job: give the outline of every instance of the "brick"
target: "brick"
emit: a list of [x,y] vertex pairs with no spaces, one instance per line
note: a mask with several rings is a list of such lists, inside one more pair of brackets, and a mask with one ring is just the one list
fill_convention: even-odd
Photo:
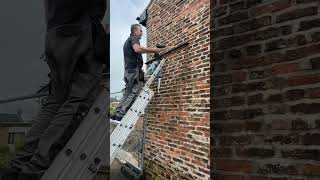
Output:
[[320,40],[320,32],[314,32],[313,34],[312,32],[311,39],[312,37],[312,42],[319,42]]
[[266,123],[266,127],[271,130],[289,130],[291,126],[291,122],[288,120],[277,119],[275,120],[270,120],[270,122]]
[[246,34],[244,35],[234,36],[223,39],[219,41],[218,40],[218,45],[217,50],[221,50],[228,49],[233,47],[237,47],[238,46],[243,45],[251,41],[253,37],[253,35],[251,34]]
[[308,133],[304,135],[303,136],[303,144],[306,145],[320,145],[320,140],[319,142],[320,134],[318,133]]
[[221,136],[219,140],[221,146],[238,145],[248,145],[252,143],[254,139],[254,137],[247,135],[241,135],[237,136]]
[[231,110],[230,113],[230,118],[233,119],[237,119],[241,120],[248,119],[253,119],[255,118],[263,115],[263,113],[262,109],[256,108],[258,109],[253,109],[237,110]]
[[272,38],[274,38],[290,34],[292,33],[292,27],[288,25],[284,25],[286,26],[275,27],[271,27],[264,30],[258,31],[255,34],[255,40],[266,40]]
[[227,8],[229,7],[225,6],[220,6],[217,8],[215,8],[212,10],[213,14],[212,12],[212,17],[216,18],[227,14]]
[[282,157],[288,158],[301,159],[305,159],[309,160],[320,161],[320,150],[310,149],[294,149],[292,150],[283,150],[281,151]]
[[213,67],[213,71],[211,72],[224,72],[228,69],[227,68],[226,64],[220,63],[218,64],[213,64],[212,67]]
[[278,75],[290,73],[300,70],[300,65],[297,63],[291,63],[289,64],[281,64],[273,66],[272,66],[271,70],[272,68],[272,74],[274,75]]
[[310,59],[310,62],[313,70],[319,70],[320,68],[320,57],[316,57],[318,58],[314,58]]
[[261,45],[252,45],[247,47],[246,46],[246,51],[248,56],[255,56],[261,53],[262,52],[262,48]]
[[303,175],[314,176],[320,176],[320,166],[318,165],[306,164],[303,168]]
[[214,112],[213,115],[213,119],[216,120],[227,120],[227,115],[228,117],[227,111],[220,111],[218,112]]
[[250,105],[259,104],[264,103],[263,96],[263,94],[255,94],[257,95],[248,96],[247,102],[249,106]]
[[249,180],[268,180],[268,177],[264,176],[251,176],[250,175]]
[[266,137],[264,141],[265,143],[269,143],[273,144],[278,143],[282,145],[287,145],[298,144],[300,143],[300,139],[299,135],[295,134],[290,134],[286,135],[273,135],[269,137]]
[[252,119],[260,116],[263,115],[263,110],[258,108],[259,109],[248,109],[244,111],[244,119]]
[[242,57],[242,53],[241,50],[233,49],[228,52],[228,57],[232,59],[237,59]]
[[230,12],[234,12],[233,13],[240,10],[246,9],[246,6],[245,1],[240,1],[229,5],[230,9]]
[[282,104],[272,104],[268,105],[268,113],[271,114],[284,114],[288,112],[286,111],[288,111],[286,106]]
[[271,177],[270,180],[291,180],[285,177]]
[[295,37],[290,39],[279,39],[266,43],[266,46],[265,51],[267,52],[282,49],[293,47],[304,45],[308,42],[307,41],[304,35],[299,35]]
[[293,90],[289,90],[287,91],[285,97],[286,95],[286,99],[291,100],[299,100],[303,98],[304,98],[305,94],[305,90],[301,89],[295,89]]
[[311,29],[320,27],[320,19],[312,19],[314,20],[309,20],[301,21],[299,30],[301,31],[305,30],[309,30]]
[[237,62],[231,63],[229,64],[229,68],[232,70],[240,70],[246,68],[248,69],[261,66],[266,65],[265,61],[264,61],[263,57],[258,57],[247,56],[247,57],[240,58]]
[[228,36],[234,34],[234,28],[232,27],[225,27],[227,28],[215,29],[212,31],[212,37],[219,38],[217,37],[224,36]]
[[215,54],[214,52],[212,56],[216,63],[217,62],[224,60],[224,52],[220,52],[220,53],[215,52]]
[[217,158],[226,157],[232,157],[233,153],[231,148],[226,148],[220,147],[222,148],[214,148],[212,149],[213,157],[219,157]]
[[266,113],[273,114],[284,114],[288,112],[288,110],[286,109],[288,109],[286,105],[280,104],[269,104],[268,106],[268,110],[267,108],[268,112]]
[[247,89],[247,85],[245,84],[236,84],[232,85],[232,93],[234,93],[245,92]]
[[251,71],[250,74],[250,78],[251,80],[256,79],[263,79],[269,76],[269,74],[264,70],[260,71]]
[[318,0],[296,0],[297,5],[298,4],[307,3],[311,3],[318,2]]
[[263,2],[262,1],[262,0],[247,0],[247,7],[250,8],[258,5]]
[[243,160],[222,160],[220,159],[215,161],[216,169],[219,170],[227,171],[238,172],[247,172],[245,173],[253,172],[254,168],[254,164],[253,166],[252,162]]
[[245,180],[245,177],[244,176],[234,175],[220,175],[216,173],[210,177],[213,179],[222,180]]
[[230,75],[222,75],[220,76],[214,76],[213,81],[214,85],[220,85],[227,84],[232,82],[232,76]]
[[252,158],[256,157],[257,158],[270,158],[274,156],[275,154],[275,153],[272,149],[258,148],[253,147],[249,148],[241,148],[236,150],[237,155],[241,157]]
[[290,7],[291,3],[291,0],[279,0],[265,5],[256,7],[257,8],[252,9],[251,13],[253,16],[257,16],[268,13],[272,13]]
[[319,98],[320,96],[320,88],[312,88],[307,90],[307,95],[306,96],[310,98]]
[[310,8],[297,9],[283,14],[279,15],[276,17],[276,21],[277,23],[286,21],[296,19],[303,17],[316,15],[318,12],[318,7],[308,7]]
[[264,16],[259,18],[246,21],[239,24],[234,27],[234,33],[243,33],[249,31],[250,31],[261,28],[267,26],[271,24],[271,16]]
[[243,71],[239,71],[232,73],[232,81],[235,82],[239,82],[247,80],[247,72]]
[[[215,30],[221,29],[216,22],[213,29],[209,29],[211,18],[215,12],[215,18],[220,19],[228,16],[228,6],[221,6],[213,11],[211,10],[209,4],[213,1],[203,0],[198,0],[192,1],[180,0],[169,3],[161,0],[151,1],[151,5],[148,9],[148,16],[147,27],[148,33],[147,44],[153,48],[160,38],[162,43],[171,46],[175,46],[179,44],[183,41],[189,41],[189,45],[169,54],[169,59],[163,68],[161,90],[161,96],[155,95],[151,101],[148,117],[148,131],[147,138],[149,143],[146,145],[145,158],[146,161],[145,172],[152,175],[151,179],[208,179],[209,175],[209,157],[210,120],[212,119],[213,113],[209,115],[211,86],[210,80],[216,79],[216,83],[221,85],[220,90],[225,83],[232,82],[232,74],[226,74],[224,76],[216,77],[216,70],[222,71],[226,70],[223,66],[225,58],[224,52],[216,52],[214,55],[209,52],[211,47],[215,48],[214,43],[209,41],[209,37],[213,34]],[[215,65],[210,64],[210,55],[214,60]],[[225,118],[223,114],[216,114],[216,117]],[[157,88],[155,83],[151,88]],[[147,57],[152,59],[152,54]],[[216,144],[212,141],[212,145]]]
[[[285,56],[282,57],[285,57],[281,59],[284,61],[290,61],[305,57],[308,55],[310,56],[316,54],[318,54],[320,51],[320,44],[316,44],[312,45],[295,49],[286,51],[286,52]],[[300,53],[303,52],[305,53]]]
[[238,132],[242,131],[243,124],[241,123],[213,123],[212,128],[213,126],[213,132],[216,133],[220,134],[221,133],[227,133]]
[[293,120],[291,124],[292,128],[292,130],[306,130],[310,129],[308,122],[301,119],[295,119],[297,120]]
[[[315,119],[320,112],[320,107],[314,98],[320,98],[320,91],[316,84],[320,83],[318,59],[317,55],[320,54],[319,10],[318,1],[308,0],[221,0],[225,3],[221,6],[228,6],[228,13],[214,20],[218,23],[213,31],[220,37],[212,45],[214,52],[223,52],[224,56],[218,67],[212,69],[213,76],[220,75],[232,75],[232,83],[222,84],[217,87],[211,84],[211,88],[217,88],[213,97],[218,97],[215,99],[225,99],[228,105],[222,110],[211,111],[218,112],[221,120],[215,121],[224,125],[211,136],[214,140],[213,147],[226,148],[231,149],[233,154],[227,154],[225,158],[217,156],[216,159],[222,158],[230,160],[249,159],[255,165],[253,172],[239,172],[239,167],[228,171],[216,169],[214,159],[213,166],[215,179],[222,180],[228,176],[243,176],[245,180],[302,180],[306,178],[316,178],[320,175],[311,175],[317,168],[308,174],[303,174],[305,164],[318,161],[318,151],[319,142],[317,141],[320,137],[316,131],[320,129],[320,119]],[[247,17],[229,18],[240,12],[249,13]],[[232,132],[227,126],[234,128],[238,127],[242,131]],[[238,103],[239,107],[232,107],[232,97],[243,97],[233,99],[233,102]],[[220,70],[217,75],[215,70]],[[225,96],[222,98],[215,95]]]
[[230,103],[229,107],[234,106],[241,106],[245,104],[245,98],[244,97],[236,96],[231,98],[230,99]]
[[243,12],[239,12],[228,15],[228,16],[218,20],[218,23],[220,26],[225,25],[236,22],[248,19],[249,18],[248,14],[249,13],[245,11]]
[[312,114],[320,113],[320,103],[312,103],[310,104],[303,103],[299,104],[291,106],[291,112],[295,113]]
[[[273,54],[268,54],[263,57],[263,59],[266,65],[267,64],[279,63],[282,62],[287,61],[288,57],[285,54],[281,53],[271,53]],[[295,53],[294,55],[296,55]]]
[[225,179],[228,180],[245,180],[245,177],[244,176],[234,175],[229,175],[231,176],[226,176]]
[[314,84],[320,82],[320,74],[310,74],[308,75],[294,76],[289,78],[288,81],[288,85],[291,86],[299,86],[303,85]]
[[271,103],[279,103],[283,102],[283,98],[282,94],[272,94],[274,95],[269,95],[269,96],[266,100],[266,102]]
[[214,102],[214,107],[217,108],[226,108],[230,106],[231,104],[231,103],[230,99],[216,99]]
[[255,82],[247,84],[247,88],[246,89],[248,92],[261,90],[265,90],[266,88],[266,83],[264,82]]
[[253,121],[247,121],[245,124],[245,129],[247,132],[251,131],[256,132],[261,130],[262,126],[261,122]]
[[293,165],[283,165],[278,163],[273,163],[271,164],[264,164],[259,166],[257,172],[263,174],[280,174],[297,175],[298,173],[298,171],[297,166]]
[[231,91],[231,86],[223,86],[225,87],[218,88],[214,88],[212,93],[214,96],[215,97],[226,95],[229,95]]

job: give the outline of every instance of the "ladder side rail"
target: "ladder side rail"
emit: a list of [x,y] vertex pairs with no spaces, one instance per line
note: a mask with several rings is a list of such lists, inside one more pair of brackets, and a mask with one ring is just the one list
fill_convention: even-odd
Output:
[[[111,159],[111,164],[117,154],[117,150],[119,147],[120,144],[122,146],[127,137],[132,130],[134,126],[142,113],[138,112],[145,108],[148,103],[153,95],[153,93],[150,89],[149,92],[149,93],[142,92],[141,97],[138,98],[144,101],[141,102],[141,100],[138,104],[138,100],[129,111],[126,116],[128,117],[126,124],[132,127],[132,128],[122,128],[122,130],[119,124],[117,128],[120,130],[116,133],[115,133],[113,137],[117,138],[115,139],[111,139],[112,143],[110,143],[111,149],[110,147],[111,151],[110,154],[111,156],[110,161]],[[143,99],[143,97],[148,97],[145,99]]]
[[[116,128],[113,132],[111,136],[111,140],[110,144],[111,148],[110,155],[110,164],[111,164],[116,156],[118,151],[117,151],[119,144],[121,148],[122,144],[119,143],[123,143],[129,134],[128,133],[126,130],[121,131],[121,124],[118,124]],[[165,59],[162,59],[157,67],[151,76],[148,80],[143,89],[147,89],[151,85],[153,81],[157,76],[162,68],[165,62]],[[130,110],[129,113],[126,114],[123,119],[124,122],[130,121],[130,117],[135,115],[133,113],[132,116]],[[131,120],[132,121],[135,123],[131,125],[133,126],[135,125],[137,120],[138,120],[138,117],[131,117],[134,119],[136,118],[136,120]],[[139,102],[135,101],[130,109],[135,106],[136,102],[137,103]],[[144,108],[148,105],[149,101],[148,101]],[[139,94],[142,95],[143,91]],[[128,116],[128,117],[125,116],[129,115]],[[131,130],[128,131],[131,132]],[[150,66],[149,69],[151,68]],[[121,140],[122,138],[122,142]]]
[[[160,71],[160,70],[162,67],[165,61],[164,58],[153,73],[151,77],[149,79],[145,85],[142,89],[145,89],[149,87],[154,79],[155,79],[157,75]],[[111,137],[112,143],[113,141],[113,140],[118,133],[119,129],[118,127],[119,127],[123,126],[120,124],[119,123],[113,132],[112,131]],[[126,115],[125,115],[122,120],[122,122],[123,120],[125,124],[126,121],[126,117],[127,119]],[[142,92],[142,90],[139,95],[140,96]],[[136,103],[134,102],[132,106]],[[131,107],[130,108],[131,110]]]
[[108,98],[106,92],[103,90],[97,97],[96,101],[94,103],[91,107],[86,117],[83,119],[78,128],[65,146],[60,152],[55,159],[52,164],[43,176],[41,180],[47,180],[52,179],[56,180],[59,172],[61,173],[74,157],[75,156],[77,156],[76,151],[72,151],[73,149],[77,150],[82,143],[83,141],[81,140],[85,139],[88,134],[82,132],[85,132],[89,130],[95,130],[91,127],[95,127],[97,123],[94,119],[103,119],[103,117],[108,116],[107,112],[95,113],[95,109],[101,107],[103,108],[101,109],[106,109],[107,104],[105,103],[105,99]]
[[[134,118],[132,114],[130,109],[131,109],[136,106],[142,105],[142,103],[143,99],[139,98],[137,98],[137,99],[130,108],[128,112],[123,118],[121,122],[120,122],[112,133],[111,136],[111,142],[116,142],[119,135],[120,130],[124,127],[129,125],[128,122],[131,118]],[[140,95],[144,93],[142,92],[140,92],[139,96],[142,96]]]
[[[130,126],[133,128],[128,129],[130,131],[125,131],[121,134],[119,135],[120,139],[120,140],[119,144],[123,145],[124,143],[124,142],[129,134],[133,129],[134,124],[135,125],[137,121],[141,116],[140,117],[141,113],[137,112],[135,113],[139,113],[133,120],[132,118],[132,122],[130,122],[131,125]],[[145,100],[147,101],[143,101],[142,103],[142,107],[139,107],[138,111],[140,111],[146,107],[149,101]],[[133,108],[133,111],[135,111],[135,108]],[[149,97],[148,99],[150,99]]]
[[[98,149],[102,148],[106,150],[107,144],[107,138],[108,136],[107,129],[103,128],[104,127],[106,127],[107,121],[104,120],[104,125],[103,127],[103,123],[98,129],[97,128],[95,133],[99,135],[100,133],[100,138],[97,138],[93,133],[90,137],[87,142],[87,146],[82,148],[80,157],[76,158],[68,167],[72,170],[70,171],[64,171],[64,172],[61,179],[65,180],[74,179],[80,179],[79,175],[84,173],[91,176],[94,175],[100,166],[102,161],[102,158],[96,156]],[[95,163],[94,162],[95,158],[97,162],[99,161],[99,163]],[[90,141],[90,144],[94,144],[94,146],[90,146],[89,143]],[[86,155],[82,158],[81,157],[82,155]],[[88,169],[88,164],[91,169]],[[78,168],[73,168],[73,167],[77,167]],[[104,157],[103,154],[102,157]]]

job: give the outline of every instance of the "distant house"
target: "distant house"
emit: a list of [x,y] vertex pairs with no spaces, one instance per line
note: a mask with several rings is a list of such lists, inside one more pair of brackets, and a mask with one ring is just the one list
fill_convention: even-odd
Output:
[[118,106],[119,102],[120,101],[113,101],[115,102],[111,102],[110,106],[113,107],[114,107]]
[[0,144],[3,145],[8,145],[12,151],[15,147],[15,145],[23,142],[26,134],[30,128],[32,124],[28,122],[24,122],[19,114],[12,114],[0,113]]

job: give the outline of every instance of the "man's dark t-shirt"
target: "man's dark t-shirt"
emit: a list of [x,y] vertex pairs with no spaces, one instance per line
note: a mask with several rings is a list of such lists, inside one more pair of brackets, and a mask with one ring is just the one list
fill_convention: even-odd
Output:
[[107,7],[106,0],[45,0],[46,19],[47,27],[48,29],[52,27],[64,24],[71,23],[78,20],[82,15],[87,14],[96,19],[101,21],[105,13]]
[[135,52],[133,48],[134,43],[135,44],[139,44],[140,46],[139,37],[132,35],[130,35],[130,36],[126,41],[124,44],[123,49],[124,55],[124,59],[125,69],[133,69],[138,68],[136,67],[142,68],[143,64],[143,61],[142,54],[138,53]]

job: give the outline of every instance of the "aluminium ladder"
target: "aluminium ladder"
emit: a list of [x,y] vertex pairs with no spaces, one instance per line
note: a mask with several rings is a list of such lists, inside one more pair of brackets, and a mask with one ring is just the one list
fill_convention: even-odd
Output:
[[109,139],[109,122],[105,119],[109,118],[109,99],[109,92],[103,90],[98,96],[95,102],[94,102],[85,118],[82,121],[80,125],[64,148],[60,152],[55,159],[52,164],[42,177],[41,180],[90,180],[94,177],[98,170],[100,166],[108,160],[109,149],[108,145]]
[[158,66],[156,68],[151,75],[147,82],[141,90],[140,93],[130,108],[122,119],[118,124],[117,122],[117,126],[113,131],[110,138],[110,166],[117,155],[118,155],[119,151],[127,138],[133,129],[140,116],[144,114],[144,111],[154,94],[154,93],[149,87],[160,72],[165,62],[165,59],[162,59],[158,65],[158,61],[155,61],[153,63],[149,68],[146,73],[147,76],[151,70],[152,72],[153,65],[154,65]]
[[109,95],[108,88],[100,93],[87,114],[80,124],[78,128],[65,146],[56,157],[52,164],[42,177],[41,180],[89,180],[93,178],[102,164],[106,163],[110,165],[118,154],[120,149],[131,132],[140,116],[142,115],[154,94],[154,93],[150,88],[150,86],[160,73],[165,61],[166,60],[161,57],[177,49],[188,45],[190,43],[183,43],[161,55],[153,60],[151,65],[147,70],[146,75],[151,74],[147,82],[141,90],[139,95],[134,102],[131,107],[123,118],[118,124],[110,136],[110,132]]
[[[141,115],[151,99],[154,93],[149,87],[160,71],[165,61],[163,58],[159,64],[156,61],[152,64],[158,64],[157,68],[154,71],[129,110],[110,136],[109,129],[109,103],[106,103],[109,98],[109,93],[105,91],[101,92],[76,131],[69,141],[57,156],[52,164],[42,177],[41,180],[89,180],[93,178],[102,164],[107,163],[111,164],[136,123],[140,115]],[[150,66],[146,74],[153,70]],[[110,137],[110,147],[108,145]]]

